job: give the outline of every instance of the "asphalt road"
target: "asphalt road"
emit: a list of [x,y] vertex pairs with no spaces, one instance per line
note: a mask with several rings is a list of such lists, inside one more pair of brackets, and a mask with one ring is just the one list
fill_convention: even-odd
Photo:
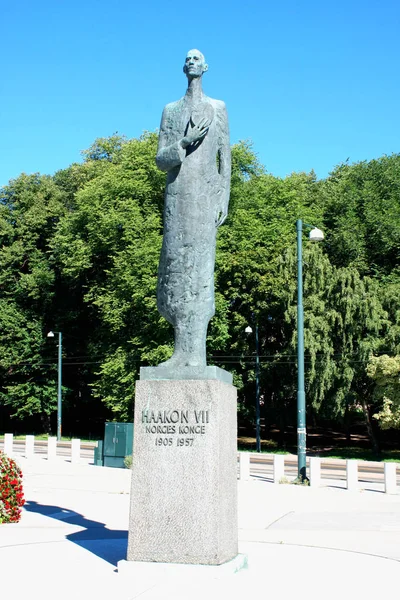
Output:
[[[256,455],[255,453],[250,456],[250,471],[252,476],[262,479],[273,480],[273,459],[272,455]],[[383,463],[359,461],[358,464],[359,482],[363,483],[384,483],[384,470]],[[321,478],[340,481],[346,481],[346,460],[326,459],[321,461]],[[290,455],[285,455],[285,476],[289,478],[295,478],[297,474],[297,457]],[[81,458],[89,463],[94,461],[94,452],[95,442],[90,443],[81,443]],[[71,453],[71,446],[69,442],[64,441],[57,444],[57,455],[64,457],[69,457]],[[35,453],[43,455],[47,454],[47,441],[35,441]],[[24,455],[25,443],[23,440],[14,440],[13,450],[17,454]],[[400,484],[400,468],[398,471],[398,484]],[[2,448],[4,442],[0,441],[0,448]]]

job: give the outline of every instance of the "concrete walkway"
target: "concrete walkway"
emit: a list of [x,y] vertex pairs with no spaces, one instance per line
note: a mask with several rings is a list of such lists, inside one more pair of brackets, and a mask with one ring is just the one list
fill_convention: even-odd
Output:
[[70,463],[60,458],[50,461],[37,457],[29,460],[17,457],[24,474],[24,488],[27,501],[20,524],[0,525],[0,582],[1,598],[53,600],[127,600],[137,598],[144,600],[239,598],[302,599],[333,598],[369,600],[387,594],[397,598],[400,578],[400,495],[391,496],[375,491],[350,492],[334,486],[315,489],[290,485],[276,485],[260,480],[239,483],[239,532],[240,552],[248,555],[249,569],[219,579],[207,578],[197,581],[190,577],[166,577],[159,581],[148,578],[132,581],[116,572],[116,562],[125,558],[128,526],[130,471]]

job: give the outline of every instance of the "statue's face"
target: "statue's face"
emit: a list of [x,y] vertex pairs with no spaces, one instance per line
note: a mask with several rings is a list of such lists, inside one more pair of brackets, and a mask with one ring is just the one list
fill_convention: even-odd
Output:
[[206,72],[209,66],[205,63],[205,59],[203,55],[199,50],[193,49],[188,52],[186,57],[185,64],[183,70],[189,79],[197,78],[202,76],[204,72]]

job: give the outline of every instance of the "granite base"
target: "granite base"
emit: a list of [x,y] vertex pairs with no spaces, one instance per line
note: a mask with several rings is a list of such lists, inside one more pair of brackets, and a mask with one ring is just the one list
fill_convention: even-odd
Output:
[[140,381],[136,384],[131,501],[127,560],[132,561],[219,565],[235,558],[238,554],[237,515],[237,411],[236,388],[219,380]]
[[135,581],[142,580],[148,580],[152,586],[159,581],[164,581],[170,578],[176,578],[180,581],[187,579],[192,581],[198,578],[203,581],[206,579],[220,579],[224,577],[231,576],[243,569],[248,567],[248,557],[244,554],[238,554],[235,558],[220,565],[200,565],[150,562],[134,561],[122,560],[117,563],[118,574],[130,577]]

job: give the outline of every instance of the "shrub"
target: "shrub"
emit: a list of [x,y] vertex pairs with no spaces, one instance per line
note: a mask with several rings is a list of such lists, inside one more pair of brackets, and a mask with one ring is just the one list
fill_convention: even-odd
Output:
[[279,480],[279,484],[289,484],[298,485],[309,486],[310,484],[308,478],[303,478],[303,479],[296,477],[295,479],[291,480],[285,476]]
[[126,457],[125,455],[124,462],[125,468],[131,469],[132,467],[132,455],[127,455]]
[[21,508],[25,502],[23,493],[22,480],[22,473],[16,462],[1,451],[0,452],[0,523],[15,523],[19,521],[21,516]]

